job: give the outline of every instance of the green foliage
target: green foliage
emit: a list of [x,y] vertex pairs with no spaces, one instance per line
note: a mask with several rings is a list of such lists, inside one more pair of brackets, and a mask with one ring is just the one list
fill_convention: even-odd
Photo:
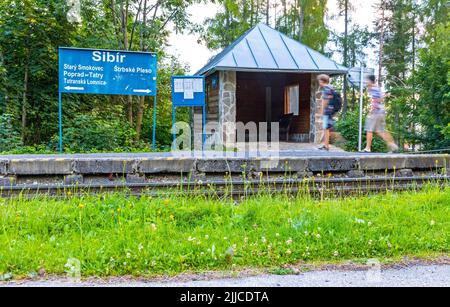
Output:
[[[446,0],[431,0],[423,1],[418,6],[414,0],[382,0],[380,7],[386,10],[385,16],[386,30],[383,38],[384,48],[383,65],[386,70],[386,88],[389,93],[386,103],[390,111],[388,119],[394,135],[400,145],[406,144],[420,147],[424,149],[442,149],[450,146],[449,140],[445,138],[442,133],[450,121],[450,117],[449,54],[449,40],[448,5]],[[423,27],[427,31],[420,31]]]
[[420,65],[414,79],[418,86],[419,99],[417,103],[417,121],[422,128],[419,132],[418,137],[426,149],[442,149],[450,147],[450,138],[447,133],[449,129],[450,119],[450,53],[449,55],[450,44],[448,39],[450,36],[450,23],[448,22],[436,27],[430,35],[430,39],[429,46],[421,50],[420,55]]
[[[55,137],[58,132],[57,50],[59,46],[67,46],[110,49],[122,49],[158,52],[160,66],[159,75],[184,74],[186,70],[179,62],[171,60],[165,52],[167,41],[172,29],[179,31],[189,30],[192,26],[187,10],[190,5],[200,0],[181,0],[159,1],[154,5],[148,1],[133,0],[129,1],[119,0],[115,1],[91,0],[81,1],[81,22],[69,22],[67,17],[68,9],[66,1],[54,0],[27,0],[23,1],[3,0],[0,4],[0,114],[5,113],[13,114],[12,126],[24,136],[25,148],[10,146],[11,150],[17,152],[54,150],[56,142]],[[152,102],[147,97],[142,104],[138,99],[118,96],[114,97],[90,95],[64,95],[63,112],[64,132],[72,133],[66,137],[67,150],[110,150],[116,146],[123,146],[122,150],[141,148],[144,142],[149,143],[153,121]],[[158,85],[158,110],[163,119],[158,118],[158,148],[170,145],[171,137],[168,131],[170,114],[170,78],[164,77],[164,81]],[[84,125],[88,119],[93,119],[92,126],[87,126],[90,132],[100,131],[100,136],[88,137],[77,123],[81,121]],[[124,127],[118,132],[130,134],[127,139],[122,135],[109,138],[120,126]],[[113,130],[109,135],[106,131],[109,123]],[[169,61],[170,65],[161,65]],[[143,121],[139,121],[141,113]],[[82,139],[76,135],[83,135]]]
[[[133,143],[135,132],[130,126],[114,117],[110,118],[104,118],[94,114],[91,115],[85,114],[78,115],[66,125],[63,135],[63,144],[66,150],[70,152],[103,151],[113,151],[119,148],[131,150]],[[50,147],[54,150],[58,150],[58,137],[56,134],[51,143]]]
[[221,11],[217,13],[214,17],[206,20],[207,29],[205,31],[201,26],[198,30],[209,48],[214,50],[224,48],[228,46],[248,30],[261,22],[271,25],[274,18],[275,20],[275,28],[293,38],[319,51],[324,51],[328,36],[328,30],[325,26],[324,21],[327,0],[302,0],[293,2],[291,5],[285,1],[281,1],[281,16],[271,16],[272,9],[271,4],[265,0],[218,0],[217,2],[221,4]]
[[208,47],[213,50],[221,49],[226,47],[236,40],[240,36],[257,24],[263,19],[263,10],[264,0],[253,0],[249,1],[245,0],[218,0],[217,2],[221,4],[221,11],[216,14],[213,18],[208,18],[205,22],[207,26],[206,31],[202,25],[202,27],[198,26],[197,31],[201,33],[201,37],[206,43]]
[[449,241],[450,237],[449,209],[450,188],[446,187],[442,189],[430,187],[422,191],[412,191],[343,199],[338,198],[321,201],[301,197],[293,198],[286,196],[260,196],[244,200],[237,207],[232,200],[217,200],[200,197],[175,197],[171,199],[132,196],[127,194],[119,194],[75,197],[26,199],[22,198],[0,199],[0,274],[11,273],[16,278],[44,269],[49,274],[64,274],[69,257],[81,261],[81,277],[98,276],[149,276],[230,269],[234,264],[237,268],[260,267],[279,267],[301,261],[342,261],[371,258],[388,259],[399,259],[403,256],[428,256],[450,252]]
[[6,113],[0,116],[0,152],[9,151],[13,149],[22,145],[21,135],[15,130],[12,124],[12,118],[10,114]]
[[327,2],[326,0],[299,0],[294,2],[290,7],[286,1],[282,1],[282,16],[276,19],[276,25],[277,29],[291,37],[318,51],[323,52],[328,41],[329,31],[325,24],[325,17]]
[[[346,141],[345,144],[345,150],[354,152],[358,150],[358,142],[359,138],[358,134],[359,128],[359,111],[351,111],[346,114],[346,116],[338,120],[336,126],[337,131],[343,136]],[[387,150],[386,144],[384,142],[381,138],[374,136],[372,147],[372,152],[386,152]],[[363,148],[366,143],[366,134],[363,129]],[[364,129],[365,118],[363,116],[363,127]]]
[[374,47],[374,42],[375,34],[369,31],[368,27],[362,27],[358,25],[354,25],[349,31],[347,38],[341,33],[332,33],[332,40],[336,46],[332,52],[339,52],[343,55],[344,46],[347,42],[348,53],[347,54],[347,63],[343,63],[349,67],[355,67],[360,65],[360,60],[365,58],[365,50],[368,48]]

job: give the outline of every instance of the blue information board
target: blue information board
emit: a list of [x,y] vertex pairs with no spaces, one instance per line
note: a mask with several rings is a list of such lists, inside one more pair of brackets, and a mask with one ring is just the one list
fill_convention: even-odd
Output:
[[157,57],[155,53],[121,51],[92,49],[87,49],[67,48],[61,47],[59,50],[59,93],[98,94],[125,95],[150,96],[156,96],[157,70]]
[[176,149],[176,136],[174,127],[176,122],[176,111],[177,107],[202,107],[202,143],[205,143],[206,110],[205,76],[172,76],[172,110],[173,148]]
[[172,99],[174,107],[188,107],[205,106],[206,97],[205,92],[205,78],[202,76],[172,76]]

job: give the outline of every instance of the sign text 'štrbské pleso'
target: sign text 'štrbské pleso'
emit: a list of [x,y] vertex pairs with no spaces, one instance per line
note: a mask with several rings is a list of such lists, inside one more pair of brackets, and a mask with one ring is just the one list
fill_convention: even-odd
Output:
[[157,57],[155,53],[135,52],[106,50],[90,49],[64,48],[59,48],[59,92],[64,93],[93,94],[129,95],[146,96],[156,96],[157,67]]

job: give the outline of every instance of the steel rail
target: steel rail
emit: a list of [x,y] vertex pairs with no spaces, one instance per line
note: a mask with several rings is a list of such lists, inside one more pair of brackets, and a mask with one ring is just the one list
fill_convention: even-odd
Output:
[[155,182],[135,183],[117,183],[99,184],[101,183],[67,185],[63,184],[40,184],[5,186],[0,188],[0,196],[5,197],[17,195],[25,196],[48,195],[52,196],[65,194],[70,192],[75,195],[95,194],[111,192],[127,191],[134,195],[151,195],[170,194],[197,195],[201,194],[222,196],[226,195],[239,196],[255,195],[262,192],[275,193],[297,193],[304,192],[326,194],[339,194],[346,193],[412,189],[421,187],[429,183],[435,183],[449,186],[449,176],[430,176],[396,177],[390,176],[367,178],[369,177],[357,178],[297,178],[249,180],[242,179],[238,180],[222,180]]

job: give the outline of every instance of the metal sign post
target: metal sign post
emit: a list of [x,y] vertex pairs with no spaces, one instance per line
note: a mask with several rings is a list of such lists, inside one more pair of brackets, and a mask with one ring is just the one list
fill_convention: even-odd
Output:
[[172,122],[173,149],[176,145],[176,135],[175,131],[176,115],[176,111],[177,107],[202,107],[202,149],[205,143],[206,111],[206,95],[205,76],[173,76],[172,79],[172,118],[173,124]]
[[59,142],[60,152],[63,153],[62,104],[62,93],[83,94],[124,95],[149,96],[154,97],[154,120],[152,141],[152,150],[155,151],[156,125],[157,67],[157,57],[156,53],[92,49],[69,48],[59,47]]
[[363,65],[361,65],[360,80],[360,101],[359,120],[359,130],[358,147],[358,151],[362,151],[362,130],[363,110],[363,101],[364,81],[364,69]]

